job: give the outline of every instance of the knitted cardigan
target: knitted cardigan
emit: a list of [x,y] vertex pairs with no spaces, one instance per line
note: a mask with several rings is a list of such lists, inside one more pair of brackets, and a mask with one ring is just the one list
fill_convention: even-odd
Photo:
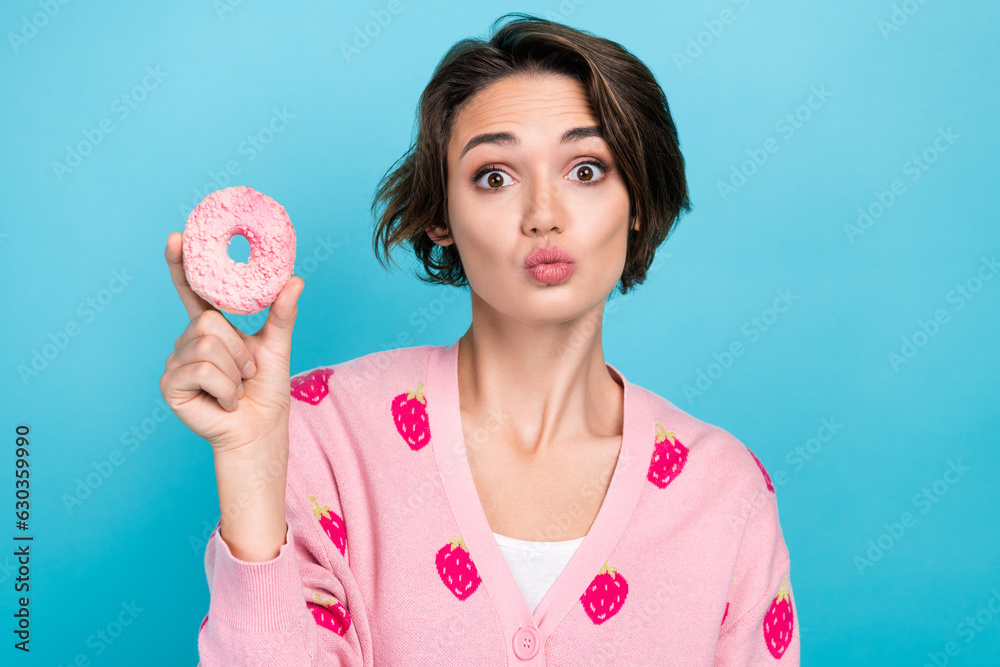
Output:
[[[215,527],[204,555],[211,604],[198,632],[199,664],[205,667],[262,665],[284,667],[427,665],[644,665],[799,665],[799,625],[791,589],[789,556],[780,527],[774,488],[758,457],[727,431],[696,419],[657,394],[628,381],[615,366],[606,365],[624,388],[624,423],[620,453],[601,508],[581,545],[532,614],[499,548],[478,497],[466,453],[459,406],[457,364],[459,341],[446,346],[425,345],[382,351],[295,375],[291,383],[285,543],[272,561],[248,562],[235,558]],[[494,425],[508,417],[492,412]]]

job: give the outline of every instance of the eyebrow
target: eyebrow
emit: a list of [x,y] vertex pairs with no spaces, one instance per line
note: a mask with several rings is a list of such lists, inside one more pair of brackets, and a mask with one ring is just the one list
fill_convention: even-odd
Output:
[[[520,144],[519,139],[513,134],[509,132],[496,132],[476,135],[468,141],[459,156],[459,160],[473,148],[479,145],[488,143],[500,146],[516,146]],[[586,138],[595,137],[604,139],[601,129],[596,126],[574,128],[566,131],[560,139],[560,144],[580,141]]]

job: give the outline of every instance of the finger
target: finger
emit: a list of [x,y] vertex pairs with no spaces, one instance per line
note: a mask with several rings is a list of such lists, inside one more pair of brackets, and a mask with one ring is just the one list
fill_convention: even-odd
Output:
[[227,375],[210,361],[199,361],[167,371],[164,375],[169,377],[165,381],[175,395],[189,400],[197,397],[203,391],[217,399],[220,406],[227,411],[235,411],[238,407],[237,387]]
[[304,287],[304,280],[297,276],[292,276],[271,305],[267,318],[259,333],[266,340],[276,343],[285,350],[290,350],[292,333],[297,313],[297,305],[298,299]]
[[253,376],[256,371],[256,366],[251,352],[247,345],[245,335],[236,329],[220,311],[212,309],[204,312],[193,319],[185,330],[175,342],[175,352],[178,352],[199,339],[207,337],[214,339],[200,344],[205,346],[219,344],[232,359],[239,373],[248,378]]
[[174,368],[203,361],[209,361],[222,371],[238,387],[242,386],[242,377],[240,367],[218,337],[211,334],[191,340],[172,355],[167,368]]
[[166,248],[164,253],[170,272],[173,283],[191,319],[208,310],[217,310],[213,305],[209,303],[192,290],[186,276],[183,266],[183,236],[181,232],[171,232],[168,236]]

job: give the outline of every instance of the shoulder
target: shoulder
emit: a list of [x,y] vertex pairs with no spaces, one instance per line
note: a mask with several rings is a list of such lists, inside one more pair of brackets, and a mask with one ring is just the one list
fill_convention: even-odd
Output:
[[392,386],[423,375],[429,354],[435,346],[421,345],[388,349],[341,361],[312,367],[292,375],[291,380],[292,397],[308,403],[322,397],[314,394],[325,394],[331,383],[335,382],[339,388],[369,391],[377,391],[380,386]]
[[754,495],[762,491],[773,493],[774,489],[769,473],[751,448],[736,436],[720,426],[709,423],[692,415],[658,394],[643,387],[638,387],[640,393],[650,401],[658,442],[665,439],[664,434],[685,448],[687,457],[710,481],[720,485],[720,490],[740,490],[739,495]]
[[365,410],[382,403],[384,397],[412,391],[423,381],[429,354],[436,346],[422,345],[383,350],[338,362],[310,367],[290,376],[290,421],[311,423],[337,421],[338,415]]
[[336,448],[342,453],[379,439],[370,436],[379,429],[386,428],[385,423],[379,416],[388,414],[388,429],[393,425],[391,409],[397,396],[405,397],[423,382],[428,358],[435,345],[422,345],[377,351],[355,358],[310,367],[290,376],[289,434],[294,444],[290,452],[290,462],[295,461],[306,468],[313,466],[320,460],[329,458]]

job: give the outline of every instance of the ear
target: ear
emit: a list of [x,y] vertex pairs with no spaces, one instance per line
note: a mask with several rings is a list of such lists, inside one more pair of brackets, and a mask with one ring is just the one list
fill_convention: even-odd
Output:
[[451,245],[454,241],[450,236],[446,227],[439,225],[430,224],[424,229],[433,242],[439,245],[444,246]]
[[634,217],[631,219],[632,223],[631,228],[635,231],[639,231],[639,223],[638,218]]

